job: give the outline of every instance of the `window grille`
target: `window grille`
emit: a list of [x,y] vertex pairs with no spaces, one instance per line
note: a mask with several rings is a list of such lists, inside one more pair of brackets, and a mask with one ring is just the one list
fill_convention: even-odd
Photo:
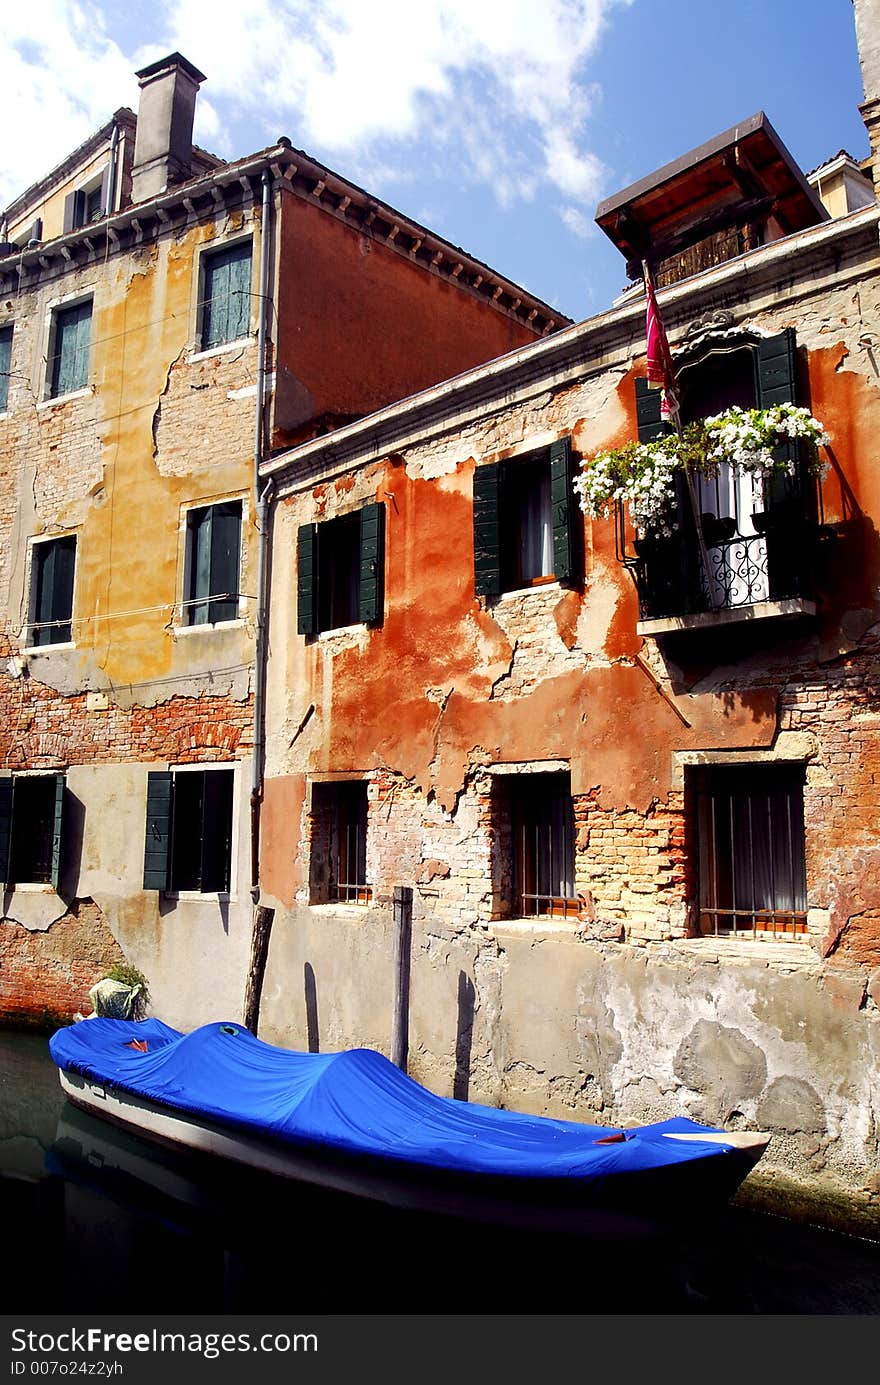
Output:
[[513,790],[514,884],[519,915],[523,917],[538,916],[578,917],[580,907],[574,884],[574,823],[569,774],[530,774],[518,779]]
[[799,765],[762,766],[713,767],[696,772],[696,793],[699,854],[699,932],[705,934],[789,939],[807,934],[803,796],[804,768]]

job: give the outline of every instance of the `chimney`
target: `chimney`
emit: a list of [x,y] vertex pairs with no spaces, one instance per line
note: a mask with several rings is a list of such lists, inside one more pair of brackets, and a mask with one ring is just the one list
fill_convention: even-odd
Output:
[[865,101],[859,106],[868,134],[871,146],[870,167],[863,163],[862,168],[874,179],[875,188],[880,188],[880,0],[853,0],[857,43]]
[[132,174],[132,202],[137,203],[147,200],[186,180],[191,176],[193,123],[196,95],[205,76],[179,53],[176,52],[147,66],[136,73],[141,88]]

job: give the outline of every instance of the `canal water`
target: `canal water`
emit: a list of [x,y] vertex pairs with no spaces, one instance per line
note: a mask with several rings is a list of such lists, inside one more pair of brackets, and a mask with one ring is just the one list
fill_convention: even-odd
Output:
[[698,1230],[645,1242],[601,1243],[579,1234],[511,1231],[373,1206],[349,1197],[249,1174],[204,1158],[168,1153],[78,1111],[64,1100],[45,1037],[0,1031],[0,1215],[7,1268],[4,1313],[190,1313],[675,1314],[880,1314],[880,1244],[732,1207]]

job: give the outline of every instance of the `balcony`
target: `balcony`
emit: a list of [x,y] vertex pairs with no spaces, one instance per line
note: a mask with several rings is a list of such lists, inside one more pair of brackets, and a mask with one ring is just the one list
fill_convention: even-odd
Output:
[[[676,478],[676,500],[670,534],[652,533],[633,539],[622,503],[616,506],[617,555],[634,578],[639,600],[638,634],[651,637],[773,618],[809,617],[816,614],[814,583],[817,548],[825,533],[821,521],[821,492],[816,478],[800,470],[793,476],[732,476],[724,466],[717,477],[697,479],[692,498],[683,476]],[[700,532],[694,514],[700,512]]]

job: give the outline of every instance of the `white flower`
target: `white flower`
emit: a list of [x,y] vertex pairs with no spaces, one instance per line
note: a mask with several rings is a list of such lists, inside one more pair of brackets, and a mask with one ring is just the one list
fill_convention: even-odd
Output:
[[[573,482],[582,510],[592,518],[607,517],[617,502],[627,503],[632,521],[640,533],[650,529],[671,534],[675,473],[688,466],[712,474],[726,462],[736,474],[761,474],[776,470],[794,474],[799,460],[787,445],[790,441],[803,441],[808,445],[802,463],[822,480],[828,467],[817,451],[831,441],[822,424],[804,408],[785,403],[762,409],[745,410],[738,405],[702,421],[702,443],[697,431],[698,459],[694,460],[694,435],[690,426],[683,440],[673,434],[599,454],[583,462],[581,474]],[[774,450],[785,447],[785,454],[774,456]]]

